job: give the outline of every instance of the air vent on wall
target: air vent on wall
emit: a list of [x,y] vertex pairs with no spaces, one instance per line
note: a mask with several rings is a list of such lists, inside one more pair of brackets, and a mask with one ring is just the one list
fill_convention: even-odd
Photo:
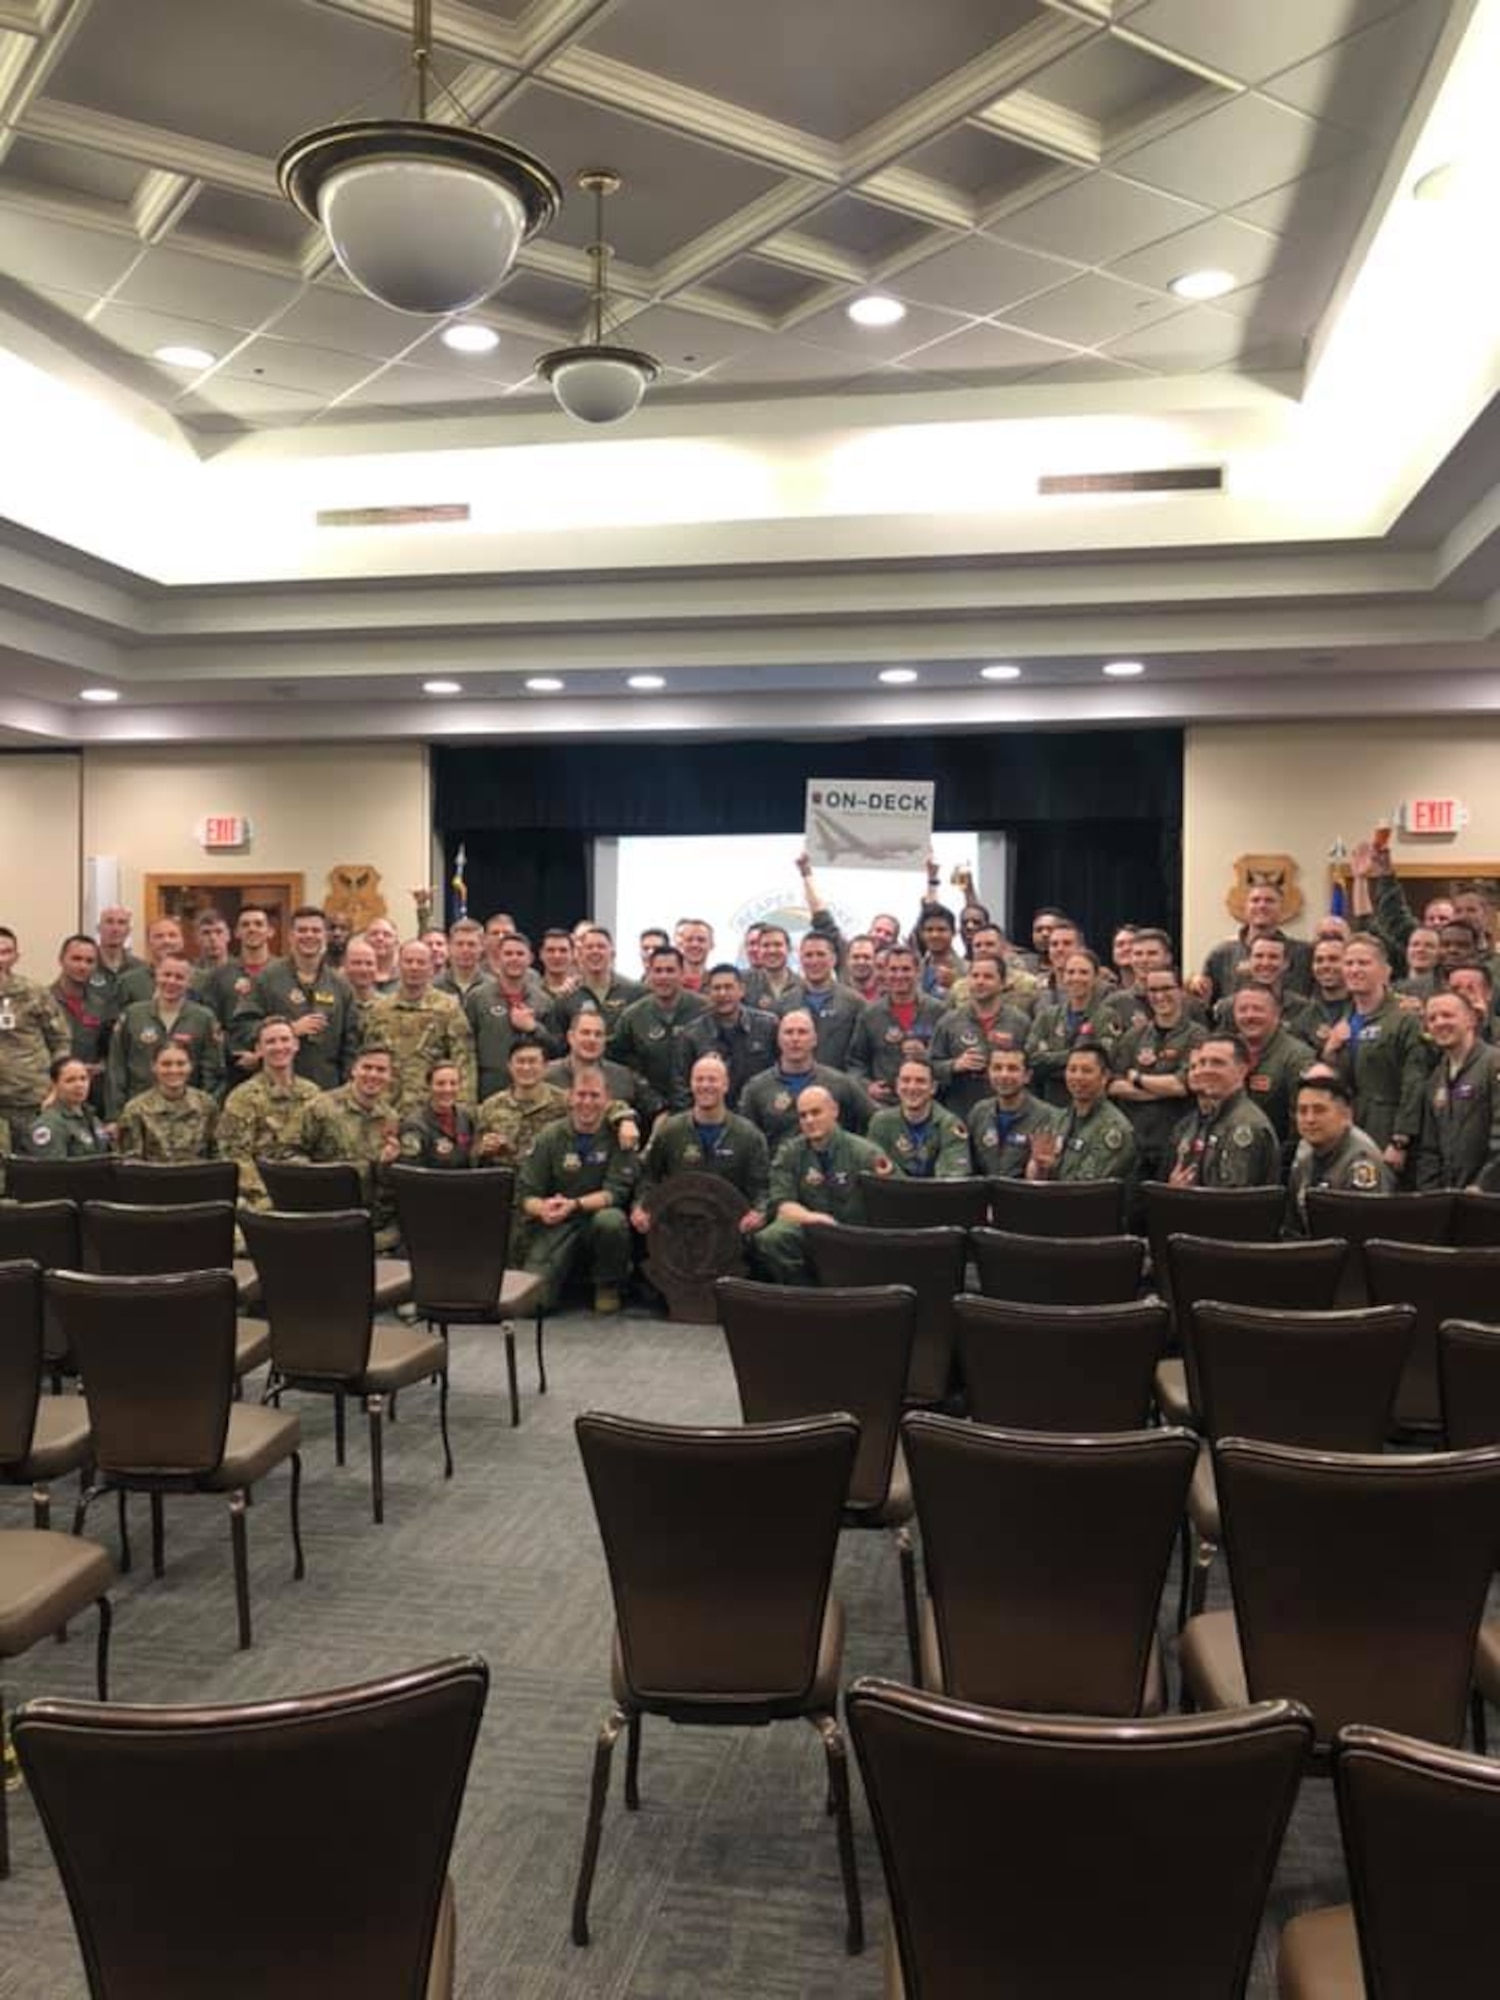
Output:
[[318,527],[383,527],[462,522],[470,519],[469,503],[454,503],[324,509],[318,511],[316,518]]
[[1038,478],[1038,493],[1043,496],[1210,491],[1223,491],[1224,469],[1218,466],[1129,471],[1044,475]]

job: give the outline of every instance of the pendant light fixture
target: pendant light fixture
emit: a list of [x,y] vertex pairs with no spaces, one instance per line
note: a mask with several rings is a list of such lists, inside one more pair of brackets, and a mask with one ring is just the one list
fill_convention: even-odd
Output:
[[428,115],[432,78],[432,0],[413,0],[413,56],[416,118],[360,120],[320,128],[294,141],[281,155],[276,171],[283,194],[323,229],[340,267],[363,292],[395,310],[432,317],[469,309],[492,294],[507,275],[524,240],[551,223],[562,202],[562,187],[541,161],[475,128],[431,122]]
[[616,423],[631,415],[660,371],[660,363],[645,351],[607,343],[604,337],[608,308],[606,270],[611,251],[604,239],[603,203],[622,186],[619,175],[607,169],[588,169],[577,175],[577,187],[595,197],[595,240],[587,247],[592,266],[591,338],[577,345],[550,351],[537,359],[536,370],[550,386],[561,409],[578,421],[594,424]]

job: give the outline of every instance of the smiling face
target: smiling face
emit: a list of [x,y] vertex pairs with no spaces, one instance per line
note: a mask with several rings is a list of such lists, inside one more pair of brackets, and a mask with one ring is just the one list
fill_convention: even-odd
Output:
[[187,1052],[176,1043],[168,1041],[161,1044],[156,1053],[152,1066],[157,1088],[169,1099],[176,1100],[184,1094],[190,1080],[192,1064]]
[[1091,958],[1075,952],[1064,961],[1061,970],[1061,988],[1068,1006],[1075,1011],[1085,1009],[1093,993],[1097,971]]
[[324,917],[304,914],[293,919],[291,930],[293,952],[301,962],[315,963],[323,957],[327,944],[327,927]]
[[931,1110],[934,1094],[934,1077],[929,1064],[904,1060],[897,1074],[896,1085],[897,1099],[906,1118],[915,1123],[921,1123]]
[[1305,1084],[1298,1091],[1296,1103],[1296,1121],[1299,1138],[1308,1143],[1316,1152],[1325,1153],[1339,1142],[1352,1126],[1352,1109],[1348,1102],[1334,1092],[1314,1084]]
[[1065,1085],[1074,1105],[1080,1111],[1087,1111],[1103,1098],[1107,1087],[1108,1073],[1102,1054],[1096,1049],[1074,1050],[1069,1056],[1065,1068]]
[[704,1054],[694,1064],[689,1079],[694,1111],[700,1122],[711,1123],[718,1121],[724,1109],[728,1086],[728,1071],[722,1058],[713,1054]]
[[54,1081],[56,1099],[67,1109],[78,1110],[87,1100],[91,1082],[89,1068],[84,1062],[70,1059],[60,1069]]
[[1019,1049],[997,1049],[990,1056],[987,1071],[990,1088],[996,1098],[1004,1105],[1013,1104],[1025,1091],[1029,1078],[1029,1072],[1024,1052]]
[[567,1040],[570,1052],[577,1062],[597,1064],[603,1056],[607,1037],[606,1027],[602,1016],[591,1009],[577,1013],[567,1031]]
[[1232,1042],[1222,1037],[1215,1037],[1204,1041],[1189,1057],[1188,1087],[1205,1106],[1218,1105],[1243,1088],[1247,1071]]
[[419,998],[431,984],[433,969],[431,954],[426,944],[414,939],[400,948],[398,971],[403,996]]
[[155,984],[157,996],[164,1006],[174,1010],[180,1007],[187,992],[190,976],[190,968],[186,960],[177,956],[170,956],[162,959],[155,969]]
[[429,1101],[434,1111],[445,1113],[450,1111],[458,1104],[461,1092],[461,1078],[457,1065],[445,1063],[435,1067],[430,1075],[428,1085]]
[[782,1068],[789,1074],[798,1074],[811,1067],[816,1043],[815,1027],[810,1015],[802,1010],[793,1010],[782,1018],[777,1031],[777,1043]]
[[1282,912],[1282,898],[1279,891],[1271,884],[1256,884],[1249,888],[1245,897],[1246,926],[1252,931],[1273,929],[1279,926]]
[[1465,997],[1457,992],[1437,993],[1428,1001],[1424,1010],[1424,1024],[1428,1036],[1439,1049],[1448,1053],[1461,1052],[1475,1039],[1477,1031],[1476,1015]]
[[826,938],[810,932],[801,941],[799,952],[800,969],[805,981],[817,989],[825,987],[833,978],[835,961],[833,949]]
[[372,1106],[389,1093],[393,1074],[392,1058],[387,1051],[371,1049],[361,1052],[356,1058],[351,1071],[351,1082],[354,1094],[363,1105]]
[[812,1086],[803,1090],[798,1101],[798,1122],[802,1137],[819,1150],[827,1144],[838,1124],[837,1106],[831,1094],[820,1086]]

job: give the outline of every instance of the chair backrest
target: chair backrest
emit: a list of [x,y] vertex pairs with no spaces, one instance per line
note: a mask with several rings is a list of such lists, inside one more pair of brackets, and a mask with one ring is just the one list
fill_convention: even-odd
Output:
[[207,1270],[167,1276],[101,1276],[70,1272],[47,1274],[45,1289],[84,1378],[97,1464],[102,1473],[189,1481],[217,1466],[223,1456],[234,1380],[237,1288],[230,1270]]
[[1389,1432],[1396,1391],[1413,1335],[1416,1314],[1408,1306],[1299,1312],[1201,1302],[1193,1308],[1192,1344],[1199,1425],[1206,1437],[1239,1436],[1329,1451],[1378,1452]]
[[[79,1206],[69,1198],[56,1199],[23,1203],[12,1200],[0,1200],[0,1260],[32,1259],[45,1271],[56,1269],[77,1269],[81,1263]],[[74,1365],[50,1300],[43,1299],[44,1355],[60,1369]]]
[[1344,1237],[1351,1249],[1341,1290],[1340,1304],[1363,1304],[1371,1299],[1363,1247],[1371,1237],[1392,1241],[1442,1245],[1454,1241],[1455,1197],[1451,1191],[1410,1192],[1387,1195],[1323,1189],[1309,1189],[1306,1210],[1308,1229],[1313,1236]]
[[[424,1993],[468,1769],[486,1697],[489,1671],[482,1660],[467,1657],[337,1691],[229,1707],[132,1707],[46,1700],[29,1703],[15,1716],[15,1744],[65,1886],[92,1994],[99,2000],[149,1994],[213,1993],[217,2000],[324,2000],[354,1992],[374,2000],[410,2000]],[[252,1878],[273,1916],[246,1935],[245,1889]]]
[[429,1317],[440,1318],[438,1307],[448,1309],[451,1315],[494,1316],[506,1266],[515,1177],[509,1168],[478,1168],[462,1173],[398,1163],[387,1169],[387,1181],[394,1194],[403,1239],[411,1267],[413,1294],[420,1312],[432,1307]]
[[1500,1325],[1453,1319],[1441,1322],[1438,1332],[1438,1368],[1444,1440],[1450,1450],[1462,1450],[1500,1443]]
[[917,1314],[906,1393],[907,1401],[925,1403],[940,1402],[949,1391],[954,1349],[953,1300],[963,1288],[967,1249],[967,1232],[959,1226],[906,1227],[859,1227],[834,1224],[805,1231],[805,1252],[815,1278],[820,1286],[846,1287],[906,1284],[917,1293]]
[[635,1698],[664,1712],[799,1712],[814,1684],[842,1511],[858,1442],[858,1424],[844,1413],[740,1429],[671,1427],[587,1412],[575,1426],[611,1578],[624,1680]]
[[346,1211],[362,1204],[363,1192],[359,1170],[353,1163],[345,1161],[309,1162],[281,1162],[262,1160],[256,1164],[274,1208],[287,1212],[317,1212]]
[[362,1376],[368,1368],[375,1309],[373,1227],[368,1211],[357,1208],[343,1211],[293,1213],[246,1210],[242,1220],[246,1246],[256,1268],[268,1320],[274,1370],[285,1377],[335,1381]]
[[978,1421],[1020,1431],[1127,1431],[1144,1427],[1150,1415],[1155,1364],[1165,1348],[1170,1320],[1165,1305],[1154,1299],[1093,1306],[1035,1305],[967,1295],[955,1301],[954,1312],[970,1414]]
[[1486,1320],[1500,1295],[1500,1247],[1456,1248],[1371,1239],[1365,1246],[1365,1261],[1372,1303],[1408,1303],[1417,1309],[1417,1323],[1407,1365],[1397,1397],[1396,1421],[1415,1429],[1436,1429],[1442,1418],[1437,1377],[1437,1328],[1446,1319]]
[[1198,1453],[1198,1439],[1185,1429],[1160,1429],[1096,1436],[1049,1435],[993,1428],[927,1413],[912,1413],[903,1426],[946,1693],[989,1706],[1099,1716],[1140,1713],[1162,1590]]
[[1144,1239],[1127,1235],[1089,1236],[1025,1235],[1001,1229],[976,1229],[969,1238],[984,1296],[1020,1303],[1081,1306],[1123,1303],[1135,1300],[1140,1292],[1146,1249]]
[[238,1164],[232,1160],[153,1162],[121,1158],[116,1160],[112,1198],[126,1204],[169,1206],[214,1201],[236,1201],[238,1190]]
[[[1118,1723],[1013,1715],[862,1678],[849,1689],[846,1710],[882,1855],[905,1991],[946,2000],[990,2000],[996,1995],[1110,1996],[1110,2000],[1232,2000],[1244,1995],[1265,1900],[1311,1736],[1306,1713],[1286,1700],[1206,1715]],[[1160,1891],[1162,1855],[1172,1855],[1172,1935],[1163,1940]]]
[[1483,1993],[1495,1985],[1494,1944],[1489,1901],[1500,1866],[1500,1762],[1368,1726],[1352,1725],[1340,1732],[1335,1753],[1334,1778],[1366,1990],[1373,2000],[1428,2000],[1428,1996]]
[[1348,1251],[1342,1240],[1323,1240],[1250,1243],[1176,1235],[1167,1238],[1164,1270],[1172,1305],[1174,1329],[1186,1363],[1189,1387],[1196,1408],[1195,1359],[1192,1346],[1193,1308],[1202,1300],[1292,1311],[1325,1311],[1335,1308]]
[[0,1262],[0,1467],[20,1461],[30,1453],[41,1386],[43,1356],[42,1269],[34,1260],[20,1259]]
[[987,1219],[989,1195],[986,1180],[976,1177],[955,1180],[915,1179],[905,1175],[864,1173],[860,1177],[864,1214],[869,1225],[875,1228],[910,1229],[947,1225],[966,1230],[981,1225]]
[[988,1182],[990,1219],[995,1228],[1013,1233],[1056,1237],[1117,1235],[1123,1232],[1125,1188],[1121,1181],[1081,1181],[1031,1182],[1020,1179],[993,1178]]
[[1163,1182],[1146,1182],[1139,1190],[1157,1283],[1165,1288],[1170,1286],[1170,1271],[1166,1251],[1167,1238],[1176,1232],[1224,1241],[1251,1242],[1275,1241],[1279,1236],[1286,1212],[1286,1196],[1283,1187],[1175,1187]]
[[1315,1717],[1319,1741],[1328,1742],[1347,1721],[1364,1720],[1453,1745],[1462,1740],[1476,1637],[1491,1576],[1500,1560],[1500,1450],[1386,1456],[1320,1453],[1235,1438],[1215,1445],[1216,1478],[1241,1648],[1251,1698],[1275,1688],[1305,1703]]
[[[1452,1231],[1450,1241],[1457,1247],[1480,1247],[1500,1245],[1500,1193],[1464,1190],[1453,1195]],[[1389,1240],[1392,1233],[1382,1230],[1381,1236]],[[1397,1231],[1395,1240],[1401,1240]]]
[[917,1297],[909,1285],[838,1288],[797,1287],[725,1278],[715,1284],[715,1297],[746,1424],[776,1423],[838,1411],[851,1413],[861,1432],[846,1502],[852,1512],[875,1511],[885,1502],[890,1485],[916,1322]]
[[16,1156],[5,1161],[5,1180],[8,1194],[18,1202],[38,1202],[66,1199],[78,1201],[111,1198],[116,1161],[109,1155],[48,1160]]
[[84,1268],[109,1275],[145,1275],[232,1268],[234,1252],[235,1208],[231,1202],[205,1202],[172,1207],[89,1201],[81,1210],[81,1237]]

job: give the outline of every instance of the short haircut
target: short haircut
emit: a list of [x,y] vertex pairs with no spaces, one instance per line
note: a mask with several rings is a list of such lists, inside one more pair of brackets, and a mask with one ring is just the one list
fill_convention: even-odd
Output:
[[911,959],[915,963],[918,957],[918,953],[914,947],[907,943],[898,939],[887,948],[885,955],[887,963],[899,957]]
[[1003,982],[1006,972],[1005,961],[996,954],[988,952],[978,952],[970,961],[970,973],[981,964],[993,965]]
[[467,935],[484,935],[484,926],[476,919],[468,917],[462,917],[455,920],[449,928],[449,939],[461,933]]
[[644,928],[639,934],[638,943],[643,945],[647,939],[657,939],[665,943],[671,943],[670,935],[665,928],[658,926]]
[[1093,966],[1096,972],[1100,970],[1100,961],[1098,955],[1090,948],[1079,942],[1067,953],[1067,957],[1082,957],[1088,960]]
[[[430,1083],[441,1070],[452,1069],[462,1074],[460,1061],[452,1057],[441,1057],[429,1063],[426,1069],[426,1079]],[[360,1052],[363,1054],[370,1053],[372,1049],[368,1047]]]
[[932,1058],[926,1053],[912,1052],[901,1056],[898,1071],[912,1065],[920,1067],[930,1075],[935,1075]]
[[370,1041],[365,1043],[357,1050],[353,1059],[355,1063],[369,1056],[382,1056],[394,1062],[394,1051],[388,1043],[376,1041]]
[[1067,1060],[1070,1061],[1078,1057],[1086,1057],[1096,1062],[1103,1071],[1109,1068],[1109,1060],[1104,1049],[1097,1042],[1084,1042],[1069,1050]]
[[1251,993],[1260,995],[1273,1005],[1277,1013],[1283,1010],[1283,1000],[1277,989],[1266,982],[1251,980],[1240,986],[1233,997],[1235,1001],[1244,994]]
[[705,976],[710,983],[716,977],[728,975],[742,982],[743,976],[739,967],[729,961],[722,961],[709,967]]
[[1460,971],[1476,972],[1487,989],[1493,991],[1494,987],[1493,977],[1488,968],[1483,962],[1476,958],[1471,960],[1464,960],[1448,968],[1448,975],[1450,979],[1453,972]]
[[767,936],[779,936],[785,940],[790,947],[790,933],[782,926],[770,923],[763,923],[752,927],[763,939]]
[[[51,1080],[56,1081],[66,1067],[75,1062],[83,1063],[87,1067],[85,1060],[68,1051],[52,1059],[49,1064],[48,1073]],[[170,1042],[162,1046],[179,1046]]]
[[59,946],[59,957],[71,947],[76,944],[86,945],[97,952],[97,942],[93,937],[83,933],[73,933],[64,937]]
[[1240,1035],[1232,1031],[1215,1029],[1210,1031],[1199,1045],[1200,1050],[1212,1043],[1224,1043],[1230,1046],[1236,1060],[1240,1065],[1248,1068],[1251,1060],[1248,1046]]
[[565,942],[571,947],[573,941],[571,931],[565,928],[557,926],[550,926],[543,931],[541,941],[544,943],[550,940],[559,939]]
[[499,935],[499,942],[503,944],[511,942],[520,942],[529,952],[532,948],[531,941],[526,934],[518,930],[513,929]]
[[671,944],[664,944],[654,948],[649,955],[649,965],[653,967],[660,961],[669,960],[675,964],[680,971],[684,964],[683,955],[679,948]]
[[573,1073],[569,1091],[576,1091],[578,1085],[586,1080],[597,1080],[602,1091],[607,1089],[606,1080],[602,1068],[596,1064],[584,1064]]
[[262,1039],[266,1031],[274,1027],[287,1028],[290,1032],[293,1026],[287,1016],[280,1014],[271,1014],[264,1017],[257,1026],[255,1039],[257,1043]]
[[534,1051],[546,1057],[547,1051],[542,1041],[535,1036],[523,1035],[516,1038],[511,1045],[506,1055],[507,1064],[518,1052]]
[[294,923],[304,920],[315,920],[326,923],[325,911],[319,906],[308,904],[303,904],[292,911],[290,921]]
[[1354,935],[1347,942],[1346,950],[1358,947],[1370,950],[1388,969],[1390,965],[1390,953],[1384,941],[1377,935],[1371,932],[1362,932]]
[[583,937],[594,935],[602,936],[607,942],[613,945],[613,936],[610,930],[601,924],[592,922],[582,927],[579,935]]
[[1173,940],[1170,933],[1160,927],[1148,926],[1137,927],[1121,926],[1126,929],[1134,928],[1134,937],[1136,942],[1156,942],[1161,944],[1170,955],[1174,950]]
[[[236,921],[249,914],[257,914],[265,918],[269,924],[272,920],[272,913],[264,904],[248,902],[241,905]],[[319,910],[320,915],[325,914]]]
[[943,922],[951,929],[956,929],[956,921],[953,911],[947,906],[939,903],[923,904],[919,920],[919,927],[929,921],[938,920]]
[[1299,1098],[1304,1091],[1319,1091],[1337,1099],[1352,1109],[1353,1097],[1349,1083],[1332,1069],[1316,1068],[1303,1073],[1297,1083],[1296,1094]]

